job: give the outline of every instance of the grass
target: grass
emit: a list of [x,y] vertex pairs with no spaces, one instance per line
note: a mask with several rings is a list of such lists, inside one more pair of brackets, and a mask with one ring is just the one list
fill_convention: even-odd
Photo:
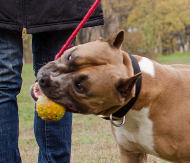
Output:
[[174,53],[176,54],[168,55],[161,55],[158,57],[158,61],[164,64],[175,64],[173,63],[178,64],[190,64],[190,53]]
[[[119,163],[119,153],[118,149],[111,132],[110,123],[95,116],[86,116],[75,114],[73,117],[73,122],[72,145],[72,153],[71,162],[74,163]],[[32,83],[34,83],[35,79],[33,75],[32,64],[25,64],[23,70],[22,77],[23,75],[23,84],[21,92],[18,98],[19,111],[20,123],[20,129],[19,146],[22,159],[24,163],[33,163],[37,162],[38,152],[38,147],[35,140],[33,130],[34,108],[34,103],[30,96],[30,92],[29,90]],[[159,56],[158,61],[165,63],[183,63],[190,64],[190,54],[178,54],[166,56]],[[169,163],[167,162],[151,156],[149,156],[149,163]]]

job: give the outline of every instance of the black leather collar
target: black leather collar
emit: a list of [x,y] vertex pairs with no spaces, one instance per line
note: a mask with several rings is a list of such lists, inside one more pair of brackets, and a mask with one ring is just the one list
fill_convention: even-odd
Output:
[[[124,106],[122,108],[116,112],[112,114],[114,120],[115,119],[119,119],[125,116],[131,108],[132,108],[136,101],[139,95],[141,88],[142,78],[141,76],[137,79],[136,84],[136,88],[135,97],[134,97]],[[139,65],[137,61],[133,56],[129,54],[129,56],[131,60],[134,72],[134,74],[137,74],[141,72]],[[102,117],[103,119],[110,120],[110,118],[108,117]]]

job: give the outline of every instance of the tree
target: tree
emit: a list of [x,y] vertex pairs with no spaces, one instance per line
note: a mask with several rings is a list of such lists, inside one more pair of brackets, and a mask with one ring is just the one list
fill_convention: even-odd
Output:
[[127,22],[125,25],[132,28],[137,28],[137,29],[142,31],[143,33],[145,49],[146,50],[150,49],[152,52],[157,49],[161,49],[159,51],[164,53],[168,53],[173,52],[176,46],[177,41],[175,41],[176,37],[176,34],[179,33],[184,36],[185,32],[185,27],[190,24],[190,15],[189,4],[190,2],[187,0],[179,0],[181,1],[175,0],[141,0],[143,1],[139,1],[138,5],[136,7],[131,13],[130,17],[129,17]]

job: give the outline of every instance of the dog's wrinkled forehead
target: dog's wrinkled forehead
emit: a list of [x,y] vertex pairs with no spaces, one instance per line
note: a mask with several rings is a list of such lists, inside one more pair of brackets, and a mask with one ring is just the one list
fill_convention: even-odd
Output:
[[112,49],[108,43],[108,42],[100,40],[96,40],[98,41],[95,41],[80,45],[74,47],[66,51],[62,56],[59,62],[70,65],[71,66],[75,66],[78,68],[86,66],[92,66],[110,64],[120,64],[122,61],[122,55],[119,55],[120,51],[121,50],[116,49]]

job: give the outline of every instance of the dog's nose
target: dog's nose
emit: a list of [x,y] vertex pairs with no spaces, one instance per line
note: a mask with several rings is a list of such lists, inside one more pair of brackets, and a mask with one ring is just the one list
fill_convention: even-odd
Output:
[[39,80],[38,80],[40,87],[49,87],[51,83],[50,75],[46,74],[43,74]]

